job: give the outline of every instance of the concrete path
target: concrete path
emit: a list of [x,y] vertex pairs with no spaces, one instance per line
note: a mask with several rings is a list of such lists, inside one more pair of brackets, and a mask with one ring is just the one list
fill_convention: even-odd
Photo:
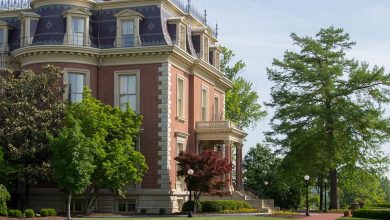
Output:
[[338,218],[344,217],[342,216],[344,215],[339,213],[335,214],[326,214],[312,213],[311,216],[303,218],[306,220],[336,220]]

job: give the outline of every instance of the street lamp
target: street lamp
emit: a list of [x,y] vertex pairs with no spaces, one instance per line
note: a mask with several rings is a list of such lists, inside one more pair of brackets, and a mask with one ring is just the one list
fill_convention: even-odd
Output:
[[[188,183],[187,188],[188,188],[190,193],[189,196],[190,209],[188,213],[188,218],[194,217],[192,215],[193,208],[192,199],[192,192],[189,186],[189,181],[186,182]],[[194,174],[194,170],[190,168],[191,169],[188,169],[187,173],[190,177],[191,176]]]
[[267,181],[265,181],[264,184],[266,186],[270,183]]
[[306,216],[310,216],[309,211],[308,195],[308,186],[310,178],[310,176],[309,175],[305,175],[304,177],[306,189]]
[[328,180],[326,179],[324,179],[324,188],[325,192],[324,203],[324,211],[326,214],[327,210],[327,192],[326,192]]

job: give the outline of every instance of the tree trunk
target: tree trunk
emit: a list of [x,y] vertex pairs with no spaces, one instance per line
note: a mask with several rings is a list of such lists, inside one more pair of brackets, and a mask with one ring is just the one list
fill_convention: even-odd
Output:
[[338,190],[337,175],[337,171],[338,170],[334,169],[330,171],[330,209],[337,209],[339,208],[338,201]]
[[324,190],[323,185],[323,181],[321,180],[319,181],[320,193],[319,209],[320,211],[323,210],[323,198],[324,194],[323,190],[324,192],[323,188]]
[[67,209],[67,219],[70,220],[71,218],[71,200],[72,194],[70,191],[68,194]]
[[92,187],[88,187],[90,188],[86,190],[86,212],[89,213],[93,211],[95,211],[95,204],[96,202],[99,189],[93,186]]

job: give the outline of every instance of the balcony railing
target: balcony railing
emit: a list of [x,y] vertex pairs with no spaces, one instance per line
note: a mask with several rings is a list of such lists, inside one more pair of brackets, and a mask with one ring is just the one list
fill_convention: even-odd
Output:
[[149,34],[141,35],[136,37],[130,36],[125,36],[120,38],[112,37],[100,37],[86,36],[78,34],[70,35],[66,35],[62,33],[46,33],[44,34],[38,34],[33,37],[23,38],[20,42],[20,40],[10,46],[12,50],[29,46],[42,45],[63,45],[78,46],[98,48],[102,49],[115,48],[126,48],[146,46],[152,46],[167,45],[164,34]]
[[198,129],[240,129],[239,127],[232,122],[230,121],[204,121],[200,122],[196,122],[195,128]]

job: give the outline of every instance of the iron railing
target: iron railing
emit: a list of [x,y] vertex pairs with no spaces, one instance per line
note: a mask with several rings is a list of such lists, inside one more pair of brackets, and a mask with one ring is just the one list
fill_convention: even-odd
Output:
[[141,35],[136,37],[132,36],[124,36],[120,38],[112,37],[98,37],[79,35],[81,34],[66,35],[62,33],[45,33],[43,34],[37,34],[33,37],[23,38],[14,43],[15,44],[10,45],[10,49],[13,50],[29,46],[42,45],[62,45],[77,46],[98,48],[102,49],[115,48],[125,48],[147,46],[151,46],[168,45],[163,34],[149,34]]
[[[203,14],[188,1],[187,3],[184,3],[183,0],[171,0],[171,2],[184,12],[190,14],[194,17],[196,18],[209,28],[214,36],[216,37],[218,36],[218,32],[216,28],[211,27],[207,22],[207,18],[206,14]],[[32,0],[0,0],[0,10],[13,10],[26,9],[32,7],[30,6],[31,4]],[[105,1],[103,0],[90,0],[95,2],[97,3]]]

